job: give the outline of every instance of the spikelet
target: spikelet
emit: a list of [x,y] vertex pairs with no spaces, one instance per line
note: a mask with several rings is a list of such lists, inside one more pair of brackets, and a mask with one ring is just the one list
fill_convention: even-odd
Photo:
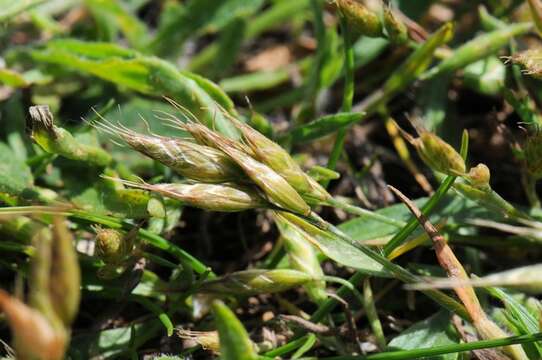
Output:
[[265,164],[275,171],[285,179],[304,199],[310,203],[318,203],[323,202],[331,198],[331,195],[317,182],[305,173],[294,159],[279,145],[248,125],[231,116],[228,117],[243,136],[243,140],[247,143],[257,160]]
[[413,137],[402,129],[395,123],[397,127],[408,142],[415,147],[420,157],[431,169],[448,175],[459,176],[464,176],[466,171],[465,161],[455,149],[435,134],[424,129],[424,128],[413,123],[419,136],[417,139]]
[[300,271],[284,269],[268,270],[255,269],[242,271],[232,273],[219,278],[205,281],[197,291],[204,293],[210,293],[224,295],[230,295],[247,296],[265,293],[273,293],[282,292],[295,287],[303,285],[311,281],[315,280],[313,276]]
[[490,171],[488,167],[484,164],[481,163],[476,166],[471,168],[468,173],[467,178],[471,183],[475,187],[479,189],[490,189],[489,181],[490,183]]
[[208,183],[219,183],[233,181],[242,176],[242,172],[236,164],[227,156],[221,152],[211,147],[194,143],[186,139],[164,137],[162,136],[141,134],[119,125],[113,125],[103,118],[100,123],[95,123],[94,126],[99,129],[120,137],[125,142],[133,149],[163,164],[171,169],[178,174],[193,180]]
[[299,214],[308,215],[311,209],[295,189],[281,176],[270,167],[258,161],[250,155],[251,151],[248,153],[243,149],[247,147],[224,137],[199,124],[193,123],[179,125],[184,129],[193,135],[196,139],[200,137],[207,143],[222,151],[240,166],[245,173],[262,191],[267,197],[269,201],[277,206]]
[[173,199],[179,200],[187,205],[211,211],[230,212],[244,211],[249,209],[262,208],[270,206],[258,193],[256,190],[248,186],[230,183],[218,184],[155,184],[139,183],[118,179],[114,179],[121,182],[125,185],[154,192]]

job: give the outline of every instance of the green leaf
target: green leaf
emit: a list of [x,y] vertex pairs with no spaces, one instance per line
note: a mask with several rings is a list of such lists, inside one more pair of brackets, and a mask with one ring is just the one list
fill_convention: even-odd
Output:
[[[417,323],[405,330],[390,342],[388,348],[395,350],[405,350],[434,347],[444,345],[455,344],[459,341],[450,321],[450,314],[445,311],[441,311],[425,320]],[[459,358],[457,353],[448,354],[425,358],[427,360],[454,360]]]
[[[95,42],[85,42],[73,39],[63,39],[48,42],[45,48],[32,51],[31,55],[37,61],[57,64],[89,74],[94,75],[105,80],[141,93],[157,97],[167,96],[178,102],[190,111],[196,118],[232,138],[238,138],[238,133],[232,124],[226,119],[222,109],[217,105],[216,101],[227,111],[232,111],[231,100],[227,102],[227,96],[222,93],[207,80],[203,80],[196,75],[187,76],[187,73],[178,71],[173,64],[155,57],[145,56],[135,51],[112,44]],[[205,83],[205,89],[200,85]],[[212,89],[211,93],[206,91]]]
[[[506,291],[502,289],[493,287],[485,288],[492,296],[500,300],[505,306],[506,310],[505,315],[511,320],[519,334],[517,335],[531,334],[539,332],[539,322],[524,305]],[[533,342],[535,343],[523,345],[527,353],[532,354],[538,354],[533,358],[542,358],[542,344],[538,342]]]
[[215,322],[219,334],[221,358],[224,360],[254,360],[258,358],[251,341],[245,328],[229,307],[219,300],[215,300],[212,305]]
[[9,146],[4,143],[0,142],[0,193],[6,193],[10,195],[19,195],[26,189],[33,187],[33,177],[29,167],[23,160],[15,155]]
[[343,127],[347,126],[360,120],[365,117],[363,113],[353,113],[339,113],[331,115],[327,115],[319,118],[305,125],[300,126],[290,130],[286,137],[294,143],[306,142],[331,134]]
[[36,6],[46,2],[46,0],[17,0],[19,1],[2,0],[0,3],[0,22],[7,21],[12,19],[19,14]]

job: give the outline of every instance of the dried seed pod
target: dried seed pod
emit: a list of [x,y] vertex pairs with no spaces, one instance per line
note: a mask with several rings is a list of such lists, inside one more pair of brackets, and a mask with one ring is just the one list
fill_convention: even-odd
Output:
[[523,148],[525,163],[528,173],[536,180],[542,179],[542,131],[538,131],[532,135],[528,137]]
[[313,276],[300,271],[284,269],[270,270],[254,269],[231,273],[222,277],[204,282],[198,290],[199,292],[226,295],[248,296],[265,293],[275,293],[285,291],[295,287],[300,286],[315,280]]
[[408,30],[405,24],[394,14],[392,10],[389,6],[385,6],[383,10],[383,25],[389,39],[394,43],[398,44],[402,44],[408,41]]
[[33,141],[49,153],[58,154],[69,159],[87,162],[99,166],[107,166],[112,160],[111,155],[100,147],[83,144],[76,140],[69,131],[54,125],[53,120],[53,116],[47,105],[40,105],[38,106],[33,106],[29,108],[30,120],[27,125],[28,130]]
[[[308,240],[309,235],[294,224],[290,222],[278,212],[274,212],[275,221],[281,234],[291,267],[295,270],[301,271],[310,275],[315,278],[322,278],[324,274],[319,262],[315,251],[312,244],[316,240]],[[318,304],[327,298],[325,281],[322,280],[309,283],[304,286],[310,298]]]
[[118,136],[132,148],[137,151],[161,163],[170,168],[175,172],[190,179],[202,182],[211,183],[219,183],[237,180],[242,174],[240,168],[227,156],[223,153],[211,147],[194,143],[186,139],[172,138],[154,135],[147,135],[138,133],[119,125],[113,125],[103,118],[101,123],[94,124],[95,127],[114,135]]
[[235,212],[258,208],[264,208],[270,205],[260,196],[256,190],[248,186],[236,184],[156,184],[138,183],[117,179],[125,185],[154,192],[180,201],[187,205],[211,211],[230,212]]
[[415,147],[421,159],[433,170],[449,175],[460,176],[465,176],[466,168],[464,160],[458,152],[450,145],[435,134],[426,130],[420,126],[413,123],[418,133],[419,137],[415,138],[410,135],[403,130],[396,124],[405,138]]
[[26,305],[16,298],[9,295],[0,289],[0,308],[6,315],[11,330],[13,335],[13,345],[18,359],[30,359],[59,360],[63,359],[69,336],[63,326],[55,325],[50,323],[47,318],[38,311]]
[[371,37],[379,37],[383,36],[383,26],[379,15],[375,13],[359,2],[355,0],[334,0],[337,7],[344,15],[355,31],[357,31],[363,35]]
[[278,206],[296,213],[307,215],[310,213],[311,209],[296,190],[281,176],[270,167],[256,160],[248,153],[243,150],[243,145],[223,137],[200,124],[190,123],[192,124],[183,124],[184,128],[192,134],[202,138],[206,143],[209,143],[226,154],[238,164],[249,178],[258,186],[267,197],[269,201]]

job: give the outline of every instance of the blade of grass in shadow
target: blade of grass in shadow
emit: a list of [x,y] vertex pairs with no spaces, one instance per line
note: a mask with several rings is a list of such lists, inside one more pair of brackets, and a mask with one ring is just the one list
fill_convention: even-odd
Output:
[[[354,53],[352,47],[350,36],[350,32],[348,27],[348,23],[344,15],[340,15],[340,21],[343,40],[344,56],[344,74],[345,80],[341,111],[346,112],[351,111],[354,94]],[[347,128],[343,127],[338,130],[335,141],[328,162],[327,167],[332,170],[334,170],[338,160],[343,151],[344,143],[346,136]],[[329,183],[329,181],[325,181],[322,185],[326,188]]]

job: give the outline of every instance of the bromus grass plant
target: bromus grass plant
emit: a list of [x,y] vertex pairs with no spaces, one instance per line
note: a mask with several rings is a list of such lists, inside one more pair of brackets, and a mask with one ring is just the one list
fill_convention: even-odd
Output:
[[542,358],[542,313],[541,292],[542,216],[539,193],[542,176],[541,53],[541,1],[453,1],[309,0],[65,1],[49,0],[6,3],[0,11],[2,23],[0,58],[0,323],[0,357],[28,360],[94,359],[411,359],[420,358],[446,360],[487,359],[537,360]]

